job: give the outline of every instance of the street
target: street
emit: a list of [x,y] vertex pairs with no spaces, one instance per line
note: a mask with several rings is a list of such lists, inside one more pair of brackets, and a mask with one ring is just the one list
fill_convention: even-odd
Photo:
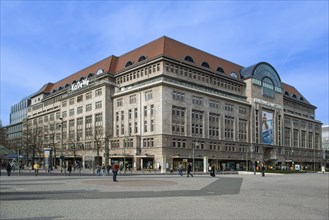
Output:
[[264,177],[260,175],[235,174],[229,175],[218,175],[214,178],[207,175],[196,175],[192,177],[173,175],[138,175],[118,176],[118,182],[112,182],[112,176],[35,176],[29,175],[5,177],[3,172],[0,183],[1,191],[1,199],[0,203],[1,219],[140,219],[328,219],[328,174],[311,173],[307,174],[273,175],[269,174]]

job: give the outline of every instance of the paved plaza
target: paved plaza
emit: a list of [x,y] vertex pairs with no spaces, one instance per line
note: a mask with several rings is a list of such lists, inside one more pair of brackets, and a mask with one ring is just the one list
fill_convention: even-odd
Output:
[[112,176],[96,176],[84,175],[80,176],[46,175],[35,176],[31,175],[12,176],[8,177],[2,172],[0,184],[1,194],[0,208],[1,214],[1,219],[328,219],[328,174],[313,173],[303,174],[275,175],[267,174],[264,178],[260,175],[242,174],[218,175],[214,178],[207,175],[196,175],[192,177],[173,175],[127,175],[118,177],[119,182],[112,182]]

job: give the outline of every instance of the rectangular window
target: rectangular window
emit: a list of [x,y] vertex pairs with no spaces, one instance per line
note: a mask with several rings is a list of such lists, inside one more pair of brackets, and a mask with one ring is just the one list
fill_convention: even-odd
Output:
[[192,102],[193,104],[202,105],[203,103],[203,99],[204,98],[200,97],[193,96],[192,98]]
[[97,101],[95,104],[95,109],[99,109],[102,108],[102,101]]
[[228,111],[233,112],[234,108],[235,107],[231,104],[225,103],[225,110]]
[[92,109],[92,104],[87,104],[86,107],[86,112],[93,110]]
[[132,119],[132,109],[129,109],[128,114],[128,118],[129,120]]
[[83,113],[83,107],[81,106],[77,108],[77,114],[79,114]]
[[144,123],[144,132],[147,132],[147,120],[145,120]]
[[72,105],[73,105],[75,100],[73,99],[75,98],[71,98],[70,100],[69,98],[69,104]]
[[121,111],[121,121],[125,120],[124,119],[124,111]]
[[119,107],[123,106],[123,99],[121,98],[119,99],[117,99],[117,107]]
[[151,112],[150,113],[152,117],[154,114],[154,105],[152,105],[150,106],[150,110]]
[[173,99],[176,100],[180,101],[184,101],[184,96],[185,94],[181,92],[173,91]]
[[144,106],[144,115],[146,118],[147,114],[147,106]]
[[146,91],[145,94],[145,101],[152,100],[153,98],[153,94],[152,90],[148,90],[150,91]]
[[136,107],[134,110],[134,117],[137,118],[138,116],[138,109]]
[[154,120],[151,120],[151,126],[150,131],[153,132],[154,130]]
[[234,117],[229,116],[225,116],[225,140],[234,140]]
[[92,92],[87,92],[86,95],[86,100],[88,100],[92,98]]
[[79,95],[77,98],[77,103],[84,101],[83,100],[83,95]]
[[96,89],[95,92],[95,97],[103,95],[102,94],[102,88],[98,88],[100,89]]
[[73,110],[75,109],[70,109],[69,112],[69,116],[73,116],[75,111]]
[[131,104],[135,104],[136,102],[136,94],[132,95],[130,95],[129,98],[129,103]]

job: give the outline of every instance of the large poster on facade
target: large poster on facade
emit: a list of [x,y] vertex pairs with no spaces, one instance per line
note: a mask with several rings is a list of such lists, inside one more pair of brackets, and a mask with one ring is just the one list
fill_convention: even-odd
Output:
[[262,143],[265,144],[273,144],[273,114],[272,112],[262,111]]

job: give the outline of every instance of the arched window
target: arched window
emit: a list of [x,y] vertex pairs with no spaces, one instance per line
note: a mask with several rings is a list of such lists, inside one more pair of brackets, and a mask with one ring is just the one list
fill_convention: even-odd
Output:
[[238,76],[235,72],[231,72],[230,75],[231,77],[238,78]]
[[82,76],[80,79],[80,81],[84,80],[86,78]]
[[292,96],[293,98],[297,98],[297,97],[294,93]]
[[224,71],[222,67],[218,67],[217,70],[217,72],[224,73]]
[[133,62],[132,61],[128,61],[125,66],[126,67],[127,67],[133,64]]
[[74,84],[78,81],[75,80],[71,83]]
[[270,78],[266,77],[264,77],[262,81],[262,85],[263,93],[264,96],[272,97],[273,98],[275,94],[274,88],[274,84]]
[[303,97],[300,97],[300,100],[303,101],[304,101]]
[[285,95],[289,96],[289,94],[286,90],[285,93]]
[[88,75],[88,79],[89,78],[93,76],[93,73],[89,73]]
[[61,85],[58,89],[59,91],[63,89],[63,87]]
[[193,57],[187,56],[183,59],[186,61],[194,63],[194,60],[191,58]]
[[144,60],[146,60],[146,58],[143,54],[138,60],[138,62],[140,62]]
[[210,68],[209,64],[206,62],[202,62],[201,66],[208,68]]
[[54,88],[52,92],[53,93],[57,92],[56,88],[55,90]]
[[69,84],[65,84],[65,88],[69,87]]

